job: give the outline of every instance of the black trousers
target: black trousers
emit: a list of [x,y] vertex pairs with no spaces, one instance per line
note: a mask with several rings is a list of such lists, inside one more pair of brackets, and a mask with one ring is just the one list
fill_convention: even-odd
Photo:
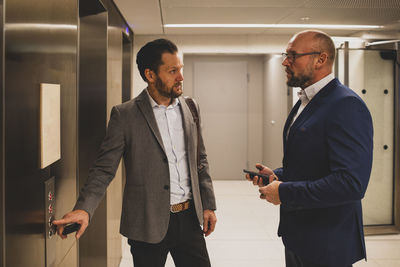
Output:
[[[300,257],[290,250],[286,248],[285,249],[285,255],[286,267],[331,267],[326,265],[321,265],[310,262]],[[337,267],[352,267],[352,265],[348,265],[350,266],[334,266]]]
[[194,208],[191,207],[187,210],[177,213],[171,213],[169,225],[167,233],[164,239],[159,244],[154,244],[132,240],[128,240],[128,242],[131,247],[131,252],[133,257],[134,267],[164,267],[168,254],[170,252],[176,267],[211,267],[203,232],[198,222]]

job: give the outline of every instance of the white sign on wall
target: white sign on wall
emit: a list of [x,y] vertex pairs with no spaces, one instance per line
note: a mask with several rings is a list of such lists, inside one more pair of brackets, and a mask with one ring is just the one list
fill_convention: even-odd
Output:
[[42,169],[48,166],[56,161],[61,158],[61,149],[60,126],[60,84],[51,84],[41,83],[40,86],[40,166]]

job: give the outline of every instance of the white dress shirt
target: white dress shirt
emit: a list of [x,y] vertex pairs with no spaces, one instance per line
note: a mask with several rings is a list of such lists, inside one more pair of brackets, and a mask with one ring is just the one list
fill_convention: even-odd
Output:
[[305,107],[319,91],[335,78],[333,73],[331,73],[323,78],[317,82],[298,92],[299,99],[301,100],[301,104],[297,112],[292,121],[292,125],[294,122],[301,113]]
[[184,138],[184,133],[182,116],[179,99],[176,98],[168,107],[162,105],[158,105],[148,93],[150,101],[162,139],[165,151],[167,155],[170,175],[170,191],[171,195],[170,202],[171,205],[183,202],[192,198],[190,180],[188,168],[187,156]]
[[[303,90],[303,89],[298,92],[299,100],[300,98],[301,103],[297,112],[295,116],[294,116],[290,126],[291,127],[295,121],[307,105],[317,93],[331,81],[335,78],[333,73],[330,73],[330,74],[326,76],[317,82],[309,86]],[[287,140],[290,131],[290,127],[287,133],[286,138]]]

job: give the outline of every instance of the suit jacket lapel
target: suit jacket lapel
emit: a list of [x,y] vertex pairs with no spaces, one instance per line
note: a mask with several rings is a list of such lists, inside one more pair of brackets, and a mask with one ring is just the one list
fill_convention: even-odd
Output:
[[306,106],[296,120],[291,127],[291,129],[296,129],[300,127],[314,112],[320,105],[320,100],[318,97],[314,97]]
[[286,144],[288,135],[287,135],[294,117],[296,115],[301,103],[300,100],[295,104],[295,105],[290,112],[288,117],[285,123],[283,134],[283,141],[284,151],[286,148]]
[[[292,130],[295,129],[299,128],[312,115],[317,110],[319,106],[323,104],[325,97],[328,96],[331,91],[336,87],[339,82],[336,78],[335,78],[319,91],[306,106],[302,112],[298,117],[291,127]],[[291,134],[289,132],[288,140]]]
[[165,154],[165,150],[163,144],[161,135],[158,127],[150,101],[147,93],[145,88],[142,92],[137,98],[137,100],[138,106],[146,120],[148,125],[153,133],[156,139],[164,152]]
[[183,97],[179,97],[180,105],[182,113],[183,120],[183,124],[185,140],[185,145],[187,149],[189,162],[195,162],[194,153],[190,152],[195,151],[194,148],[194,142],[195,138],[193,133],[194,122],[193,117],[189,108],[186,103],[185,99]]

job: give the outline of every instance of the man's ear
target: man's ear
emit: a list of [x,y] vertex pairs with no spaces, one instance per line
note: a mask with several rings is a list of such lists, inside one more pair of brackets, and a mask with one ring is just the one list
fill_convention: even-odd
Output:
[[316,68],[319,69],[323,67],[327,64],[328,58],[328,57],[327,53],[323,52],[318,56],[316,64]]
[[149,69],[145,69],[144,73],[147,80],[147,81],[151,82],[149,83],[155,82],[156,78],[156,76],[154,72],[155,71],[153,71]]

